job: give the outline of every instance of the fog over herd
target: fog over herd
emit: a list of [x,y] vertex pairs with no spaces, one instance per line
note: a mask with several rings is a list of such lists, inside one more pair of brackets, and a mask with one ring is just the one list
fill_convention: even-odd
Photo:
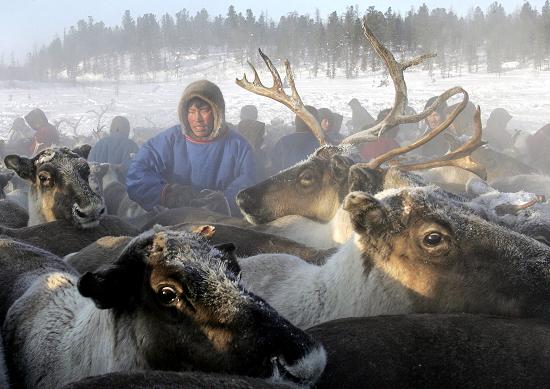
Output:
[[327,14],[288,12],[275,21],[267,9],[259,14],[230,5],[225,14],[213,15],[208,10],[137,14],[126,9],[119,24],[107,25],[98,17],[84,17],[42,46],[36,46],[23,58],[3,52],[0,63],[0,387],[29,388],[214,388],[416,388],[439,387],[484,388],[547,387],[550,377],[550,249],[550,0],[538,8],[525,1],[510,11],[498,2],[462,13],[416,4],[406,12],[355,4]]

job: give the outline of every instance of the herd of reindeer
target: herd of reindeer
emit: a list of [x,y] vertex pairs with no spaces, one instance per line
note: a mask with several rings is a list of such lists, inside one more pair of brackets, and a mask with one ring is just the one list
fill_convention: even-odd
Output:
[[[386,119],[334,145],[327,144],[321,127],[305,107],[297,91],[288,60],[285,65],[292,94],[285,93],[280,75],[267,56],[260,52],[273,77],[274,86],[265,88],[253,66],[254,80],[240,79],[236,83],[251,92],[282,102],[306,122],[319,139],[320,147],[306,160],[238,193],[237,201],[245,219],[234,218],[198,208],[159,209],[130,218],[116,212],[122,205],[133,206],[111,166],[86,162],[90,146],[45,149],[32,158],[7,154],[0,176],[0,315],[4,356],[0,366],[0,387],[49,388],[96,388],[100,387],[153,388],[395,387],[547,387],[550,383],[550,284],[550,206],[544,198],[550,194],[550,178],[532,171],[525,171],[510,158],[502,162],[484,143],[479,106],[473,119],[474,131],[469,139],[438,159],[425,161],[407,159],[405,155],[444,132],[468,103],[468,93],[458,86],[443,93],[422,114],[404,115],[408,97],[403,71],[431,57],[427,55],[399,63],[364,24],[365,35],[387,67],[396,91],[394,105]],[[394,149],[368,162],[355,162],[348,151],[397,125],[422,121],[452,96],[461,94],[463,99],[440,125],[410,144]]]

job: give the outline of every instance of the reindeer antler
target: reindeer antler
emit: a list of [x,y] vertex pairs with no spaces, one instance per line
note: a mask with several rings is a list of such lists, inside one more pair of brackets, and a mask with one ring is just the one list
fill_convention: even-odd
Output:
[[362,24],[364,35],[371,44],[376,52],[384,62],[393,81],[395,90],[395,95],[394,104],[388,115],[380,122],[374,125],[344,139],[341,143],[354,144],[372,141],[385,131],[397,125],[418,122],[424,119],[434,112],[439,105],[454,95],[461,93],[465,96],[460,110],[454,110],[447,125],[449,125],[466,105],[468,98],[467,93],[460,87],[451,88],[440,95],[429,107],[419,114],[409,115],[404,114],[408,103],[407,88],[403,73],[407,68],[418,65],[428,59],[436,56],[436,54],[425,54],[411,60],[401,63],[397,61],[393,55],[376,37],[367,24],[367,18],[364,16]]
[[453,151],[446,154],[442,157],[436,160],[413,164],[405,165],[397,165],[398,168],[405,171],[420,170],[445,166],[455,166],[469,171],[477,175],[485,181],[487,177],[487,173],[485,167],[471,158],[471,153],[487,143],[481,140],[482,134],[482,129],[480,107],[478,106],[474,115],[474,120],[475,126],[474,133],[468,141]]
[[271,88],[265,87],[262,83],[258,74],[254,66],[248,61],[247,61],[254,74],[254,80],[249,82],[245,73],[242,79],[236,79],[236,84],[249,91],[256,94],[273,99],[283,104],[289,108],[307,124],[321,145],[327,144],[325,135],[318,121],[305,107],[296,89],[293,72],[287,59],[284,61],[287,79],[292,91],[291,95],[287,95],[284,90],[280,75],[270,59],[259,48],[259,53],[272,75],[274,84]]

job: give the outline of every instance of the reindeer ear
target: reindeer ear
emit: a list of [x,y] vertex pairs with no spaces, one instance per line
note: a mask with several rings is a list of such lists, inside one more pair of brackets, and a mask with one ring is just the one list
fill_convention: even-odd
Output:
[[147,249],[152,243],[153,236],[150,235],[143,238],[139,237],[134,239],[128,244],[115,263],[106,268],[100,269],[94,272],[87,272],[78,280],[78,289],[81,295],[92,299],[98,309],[102,309],[119,308],[126,307],[133,302],[137,298],[143,282],[143,273],[145,270],[145,264],[144,257],[148,255]]
[[383,173],[377,169],[373,169],[357,165],[353,165],[349,170],[348,179],[348,192],[360,191],[372,194],[376,194],[382,190]]
[[330,160],[330,167],[333,178],[338,182],[344,182],[347,180],[350,167],[354,164],[354,161],[349,158],[339,155],[334,155]]
[[4,158],[4,162],[7,168],[15,171],[21,178],[33,181],[36,173],[36,169],[32,160],[27,158],[16,155],[9,155]]
[[93,146],[91,146],[87,144],[83,144],[85,145],[78,146],[71,150],[73,152],[79,156],[85,159],[87,159],[92,147]]
[[237,275],[242,271],[239,264],[235,253],[236,251],[236,246],[232,243],[224,243],[213,246],[222,253],[222,260],[227,263],[227,268],[231,271],[236,275]]

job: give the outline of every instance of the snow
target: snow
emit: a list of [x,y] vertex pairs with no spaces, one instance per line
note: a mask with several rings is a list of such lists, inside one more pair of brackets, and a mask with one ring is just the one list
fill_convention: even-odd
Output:
[[[173,73],[158,73],[147,82],[130,81],[128,76],[119,83],[104,81],[96,77],[87,77],[75,85],[70,83],[0,82],[0,137],[6,138],[13,121],[38,106],[44,110],[52,123],[61,120],[75,121],[83,117],[77,132],[88,135],[97,124],[97,118],[93,111],[112,104],[101,123],[107,126],[114,115],[126,115],[134,126],[152,127],[167,127],[177,122],[176,107],[182,91],[188,83],[201,78],[207,78],[217,83],[222,90],[226,103],[226,117],[229,122],[238,123],[241,106],[254,103],[259,109],[259,120],[269,123],[273,118],[281,118],[286,122],[291,122],[293,117],[288,108],[279,103],[243,90],[234,83],[236,77],[241,78],[244,72],[252,79],[250,68],[214,57],[187,69],[180,70],[180,78],[176,80]],[[524,68],[512,70],[499,75],[483,73],[475,74],[465,73],[446,78],[416,69],[410,69],[405,74],[409,92],[409,103],[417,110],[421,110],[427,99],[455,86],[461,86],[469,92],[471,101],[481,106],[483,120],[487,118],[493,108],[502,107],[508,110],[514,117],[507,128],[533,132],[550,121],[550,72],[538,71]],[[346,79],[342,77],[331,79],[325,78],[321,69],[319,78],[312,78],[310,69],[302,68],[296,71],[296,85],[304,103],[319,107],[327,107],[344,115],[344,124],[351,118],[351,111],[347,103],[354,96],[375,116],[380,110],[391,106],[394,98],[393,86],[387,75],[367,73],[355,79]],[[265,71],[265,67],[257,64],[264,84],[271,85],[271,76]],[[62,132],[70,133],[71,129],[66,123],[59,126]],[[284,68],[274,61],[282,72]]]

